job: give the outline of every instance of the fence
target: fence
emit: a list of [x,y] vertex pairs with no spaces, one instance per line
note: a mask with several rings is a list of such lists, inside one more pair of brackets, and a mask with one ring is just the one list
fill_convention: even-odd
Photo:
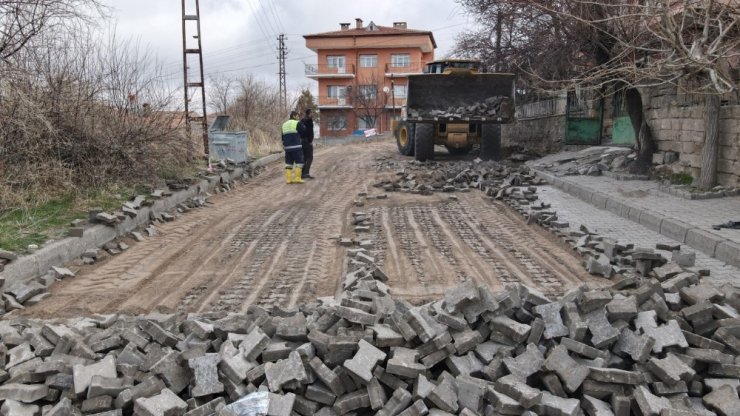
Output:
[[547,99],[539,101],[522,104],[517,104],[516,118],[520,120],[533,119],[561,115],[565,115],[567,102],[565,95],[560,97]]

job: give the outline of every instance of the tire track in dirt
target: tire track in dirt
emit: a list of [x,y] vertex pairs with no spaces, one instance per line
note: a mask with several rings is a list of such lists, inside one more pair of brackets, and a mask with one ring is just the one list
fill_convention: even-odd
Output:
[[[25,316],[66,317],[99,313],[196,312],[243,312],[250,305],[290,307],[334,294],[346,269],[346,249],[337,245],[333,237],[342,235],[375,241],[371,253],[386,272],[392,292],[416,304],[437,297],[466,277],[495,289],[518,282],[538,287],[547,294],[557,294],[584,282],[596,287],[605,281],[589,277],[572,251],[539,226],[528,226],[518,214],[503,204],[493,203],[480,192],[460,193],[454,201],[446,193],[428,196],[390,192],[387,199],[369,199],[364,207],[352,206],[359,191],[382,192],[371,187],[374,180],[373,160],[377,157],[398,157],[392,140],[338,146],[317,150],[314,171],[319,178],[302,185],[284,185],[281,164],[270,165],[263,174],[230,192],[213,196],[211,207],[190,211],[173,222],[157,225],[162,233],[135,244],[123,253],[92,266],[83,267],[76,277],[51,286],[52,297],[19,313]],[[351,212],[366,211],[374,222],[368,234],[354,235]]]
[[287,306],[303,300],[333,294],[342,264],[336,260],[338,249],[329,237],[340,233],[351,204],[351,198],[366,178],[359,173],[369,157],[365,153],[353,152],[353,157],[346,157],[340,146],[317,151],[316,170],[326,175],[303,185],[285,185],[282,181],[282,167],[278,164],[268,167],[265,173],[228,193],[213,196],[211,208],[189,211],[174,222],[157,225],[162,233],[135,244],[127,251],[102,263],[81,270],[77,277],[53,286],[51,298],[25,312],[29,315],[44,316],[68,316],[118,312],[145,313],[153,310],[170,311],[239,311],[251,302],[268,306],[272,303]]

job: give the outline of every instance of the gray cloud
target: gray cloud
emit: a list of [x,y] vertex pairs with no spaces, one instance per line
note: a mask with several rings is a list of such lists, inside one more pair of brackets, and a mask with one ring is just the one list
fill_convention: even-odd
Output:
[[[288,86],[291,90],[306,86],[314,86],[315,82],[304,76],[304,63],[316,63],[315,54],[305,47],[304,34],[338,30],[340,22],[354,22],[354,18],[362,18],[366,24],[372,21],[380,25],[390,25],[395,21],[406,21],[411,29],[432,30],[438,45],[435,56],[442,57],[449,53],[454,44],[454,36],[465,28],[467,20],[456,3],[450,0],[372,0],[352,1],[340,0],[201,0],[201,25],[206,75],[217,74],[237,77],[248,72],[265,81],[277,83],[277,35],[284,32],[287,36],[288,60],[286,67]],[[181,9],[179,1],[145,0],[107,0],[112,7],[119,36],[137,38],[159,58],[172,82],[177,82],[182,75]]]

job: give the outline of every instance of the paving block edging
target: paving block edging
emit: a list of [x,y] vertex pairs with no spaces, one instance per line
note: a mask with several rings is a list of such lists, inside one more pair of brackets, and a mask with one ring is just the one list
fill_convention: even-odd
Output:
[[[0,274],[0,278],[5,279],[5,288],[19,281],[27,281],[44,274],[53,266],[59,266],[80,256],[87,250],[100,247],[109,242],[134,230],[150,221],[150,212],[159,213],[173,209],[179,204],[193,197],[212,189],[223,181],[230,181],[242,175],[244,169],[239,167],[232,171],[210,176],[201,180],[187,189],[175,192],[170,196],[156,201],[153,205],[139,209],[136,217],[126,219],[113,227],[101,224],[96,225],[86,228],[82,237],[66,237],[52,242],[44,246],[34,253],[23,256],[6,265],[4,271]],[[251,165],[255,167],[264,166],[282,159],[283,153],[276,153],[253,161]]]
[[551,185],[600,209],[606,209],[613,213],[642,225],[665,236],[687,245],[709,256],[734,266],[740,267],[740,256],[736,255],[740,250],[739,245],[707,230],[693,226],[677,219],[669,218],[657,212],[633,205],[605,195],[591,188],[555,176],[547,172],[538,169],[534,169],[537,175],[547,180]]

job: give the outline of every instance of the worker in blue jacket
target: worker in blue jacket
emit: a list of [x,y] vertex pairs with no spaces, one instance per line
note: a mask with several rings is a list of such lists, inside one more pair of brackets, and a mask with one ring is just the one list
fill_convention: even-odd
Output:
[[304,164],[304,158],[301,140],[298,130],[298,112],[291,111],[288,119],[282,126],[282,138],[285,154],[285,179],[287,184],[296,183],[305,183],[302,179],[302,172]]

